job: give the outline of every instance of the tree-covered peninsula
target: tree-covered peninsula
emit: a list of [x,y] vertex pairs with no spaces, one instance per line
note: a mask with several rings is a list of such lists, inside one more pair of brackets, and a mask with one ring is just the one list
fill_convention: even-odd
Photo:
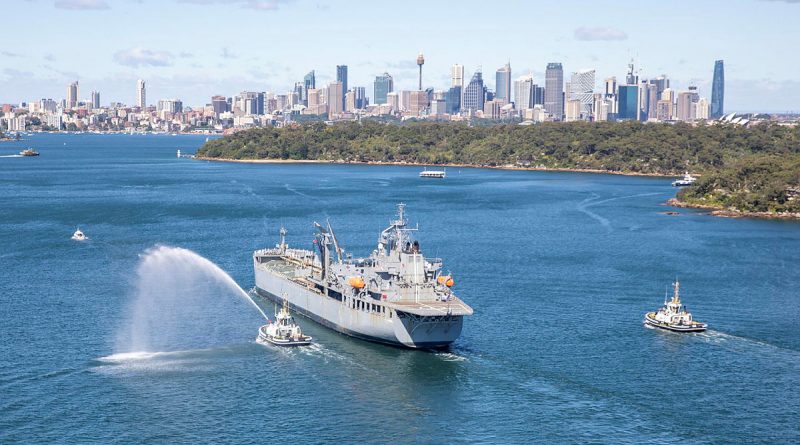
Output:
[[548,169],[574,169],[633,174],[678,175],[686,171],[702,175],[696,186],[681,192],[677,198],[684,204],[699,205],[744,212],[798,212],[794,191],[800,182],[800,127],[763,124],[747,127],[731,125],[646,124],[635,122],[599,122],[545,123],[527,126],[517,125],[471,126],[461,123],[439,122],[420,122],[393,124],[365,121],[329,125],[319,122],[280,128],[267,127],[243,131],[205,143],[196,155],[205,159],[309,161],[459,165],[482,167],[524,167]]

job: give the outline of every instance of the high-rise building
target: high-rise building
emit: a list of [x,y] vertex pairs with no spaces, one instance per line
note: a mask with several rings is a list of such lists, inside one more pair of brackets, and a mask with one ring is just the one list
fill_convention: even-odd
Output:
[[459,110],[462,103],[463,105],[463,95],[465,88],[464,70],[464,66],[459,64],[454,64],[451,68],[451,87],[458,87],[460,92],[461,96],[458,101],[459,105]]
[[510,104],[512,100],[511,95],[511,87],[512,83],[511,78],[511,70],[510,63],[506,63],[503,67],[497,69],[496,74],[495,99],[504,101]]
[[219,114],[229,111],[227,101],[225,96],[216,95],[211,98],[212,103],[212,107],[215,117],[219,118]]
[[144,109],[147,107],[146,100],[146,85],[144,80],[141,79],[137,80],[136,103],[137,107]]
[[343,100],[344,95],[343,92],[343,86],[342,82],[337,81],[329,83],[327,90],[328,112],[328,118],[332,119],[340,114],[343,110],[344,101]]
[[671,101],[662,99],[657,102],[656,107],[656,119],[663,122],[672,120],[673,109],[673,105]]
[[564,99],[563,88],[564,84],[563,77],[563,69],[561,63],[548,63],[545,75],[545,88],[544,109],[551,115],[553,119],[559,121],[563,119],[564,109]]
[[91,107],[94,109],[99,109],[100,107],[100,96],[99,92],[95,91],[91,91],[91,98],[90,103],[91,101]]
[[532,76],[521,76],[518,80],[514,81],[514,104],[516,109],[521,111],[522,110],[533,108],[534,104],[533,100],[534,92],[533,90],[534,86]]
[[616,95],[617,91],[617,78],[613,76],[605,79],[605,96],[608,98]]
[[459,87],[463,89],[464,85],[464,67],[458,64],[454,64],[451,68],[451,87]]
[[461,106],[462,88],[459,86],[452,86],[447,92],[445,96],[445,112],[448,114],[457,114],[460,112]]
[[724,60],[716,60],[715,64],[712,85],[712,93],[710,118],[715,119],[721,117],[724,113]]
[[670,84],[669,80],[666,75],[662,75],[655,78],[656,79],[651,79],[650,83],[655,84],[657,88],[657,100],[661,100],[662,98],[663,91],[669,88]]
[[594,99],[595,74],[595,70],[582,70],[572,74],[570,85],[570,95],[569,100],[578,100],[581,104],[580,109],[581,107],[580,113],[587,117],[591,114],[592,107]]
[[303,93],[300,99],[305,105],[308,105],[308,90],[312,89],[316,89],[315,78],[315,72],[316,71],[312,70],[304,76],[303,83],[304,87],[303,89]]
[[536,84],[533,84],[532,89],[532,94],[533,108],[537,105],[541,105],[543,109],[544,102],[545,88],[541,87]]
[[365,93],[365,87],[354,87],[352,90],[354,94],[354,105],[355,109],[364,109],[367,105],[367,101]]
[[342,83],[342,88],[343,106],[344,108],[344,96],[348,91],[348,69],[347,65],[336,65],[336,81]]
[[374,103],[378,105],[387,103],[387,94],[393,91],[393,79],[390,74],[385,72],[382,75],[376,76],[374,84]]
[[78,81],[75,81],[68,86],[66,102],[66,107],[69,109],[76,108],[78,103],[79,85]]
[[482,73],[479,69],[473,75],[468,85],[466,86],[464,94],[464,100],[461,107],[461,111],[466,111],[473,113],[484,108],[485,90],[482,77]]
[[620,85],[618,88],[618,105],[617,118],[620,120],[639,120],[639,87],[636,85]]
[[157,112],[177,113],[181,113],[183,110],[183,105],[181,100],[177,99],[164,99],[157,102]]
[[683,91],[678,94],[676,107],[677,119],[683,121],[690,121],[694,120],[696,110],[696,106],[693,99],[694,93],[690,91]]
[[582,116],[582,111],[583,105],[580,100],[575,99],[571,99],[566,102],[565,107],[565,121],[568,122],[580,120]]
[[700,120],[708,120],[710,116],[710,105],[709,101],[705,98],[700,98],[696,104],[695,119]]

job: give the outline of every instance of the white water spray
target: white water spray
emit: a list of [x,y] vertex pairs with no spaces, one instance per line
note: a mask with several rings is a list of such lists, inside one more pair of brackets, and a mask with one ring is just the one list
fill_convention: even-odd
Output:
[[118,340],[117,352],[160,351],[170,351],[210,347],[240,341],[243,335],[249,338],[252,331],[252,312],[240,302],[245,301],[257,309],[261,316],[267,319],[266,315],[250,296],[224,271],[211,261],[187,249],[157,245],[143,254],[138,268],[135,295],[131,310],[130,325],[123,329]]

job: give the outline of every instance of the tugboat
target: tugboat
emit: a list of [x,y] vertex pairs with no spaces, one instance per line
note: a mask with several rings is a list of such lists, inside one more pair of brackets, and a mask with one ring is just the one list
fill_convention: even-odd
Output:
[[692,176],[687,172],[685,172],[684,178],[673,181],[672,184],[673,187],[681,187],[690,186],[694,184],[696,182],[697,178]]
[[74,233],[71,238],[73,240],[79,241],[83,241],[88,239],[82,231],[78,228],[77,229]]
[[20,155],[26,157],[39,156],[39,152],[36,151],[30,148],[24,150],[19,153]]
[[260,327],[256,341],[263,344],[267,343],[278,346],[304,346],[311,343],[312,337],[302,334],[301,328],[297,325],[289,311],[289,307],[288,300],[284,299],[282,308],[279,312],[275,314],[276,321]]
[[673,282],[674,294],[672,298],[669,302],[665,299],[664,306],[655,312],[648,312],[645,316],[643,322],[647,326],[678,332],[701,332],[707,330],[707,324],[693,320],[692,316],[681,302],[679,294],[679,281]]

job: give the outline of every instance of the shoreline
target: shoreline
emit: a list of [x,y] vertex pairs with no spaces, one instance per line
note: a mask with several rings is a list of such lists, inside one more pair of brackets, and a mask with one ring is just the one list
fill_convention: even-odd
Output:
[[795,220],[800,221],[800,213],[784,213],[762,212],[753,212],[734,210],[722,208],[715,206],[699,204],[692,204],[680,201],[676,198],[670,198],[665,204],[673,207],[694,209],[709,210],[708,214],[712,216],[728,218],[751,218],[764,219]]
[[236,159],[207,157],[202,156],[193,158],[199,160],[219,162],[265,164],[324,164],[347,165],[388,166],[394,166],[458,168],[492,169],[496,170],[527,171],[562,172],[577,173],[608,174],[614,175],[665,178],[678,178],[679,174],[673,175],[669,174],[626,172],[595,169],[567,168],[527,167],[508,164],[493,166],[452,163],[442,164],[402,162],[393,162],[389,161],[383,162],[375,161],[363,162],[320,160],[299,160],[277,159]]

